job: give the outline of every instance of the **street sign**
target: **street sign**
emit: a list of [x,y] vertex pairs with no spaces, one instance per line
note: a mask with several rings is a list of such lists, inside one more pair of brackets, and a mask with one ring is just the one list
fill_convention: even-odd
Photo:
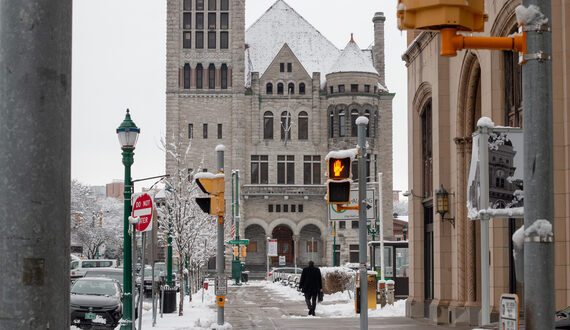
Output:
[[152,230],[153,206],[153,201],[150,195],[143,193],[134,199],[132,215],[134,217],[139,217],[140,221],[136,226],[136,230],[143,232],[146,231]]
[[285,266],[286,264],[286,257],[284,256],[279,256],[279,265],[281,266]]
[[226,244],[241,245],[245,245],[249,244],[249,239],[243,239],[241,240],[231,240],[227,242],[226,243]]
[[510,330],[514,330],[518,329],[519,321],[519,307],[518,296],[515,294],[502,294],[500,301],[500,322],[499,329]]
[[[349,210],[337,211],[336,205],[329,205],[329,216],[330,220],[359,220],[359,210]],[[367,206],[366,219],[375,219],[375,208],[374,189],[369,189],[371,190],[367,190],[366,199],[365,199]],[[358,205],[358,190],[351,190],[350,197],[350,205]]]
[[227,279],[225,275],[223,274],[220,275],[218,274],[215,279],[215,295],[218,296],[226,296],[227,294]]
[[267,256],[271,257],[275,257],[278,256],[277,249],[277,240],[275,239],[269,239],[268,241]]

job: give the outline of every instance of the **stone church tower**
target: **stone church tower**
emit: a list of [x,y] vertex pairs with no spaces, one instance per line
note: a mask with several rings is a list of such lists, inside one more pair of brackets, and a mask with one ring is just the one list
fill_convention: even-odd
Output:
[[[167,29],[167,143],[191,144],[191,159],[185,166],[189,169],[216,172],[215,146],[221,143],[226,146],[225,159],[226,191],[230,191],[230,174],[233,169],[240,171],[240,237],[250,239],[245,266],[253,272],[263,273],[266,266],[266,237],[278,239],[278,252],[287,265],[304,266],[311,258],[317,265],[332,265],[334,252],[337,256],[337,265],[355,260],[352,250],[358,243],[358,230],[352,218],[339,221],[336,232],[337,247],[333,248],[329,210],[324,198],[326,193],[325,157],[329,151],[356,147],[355,121],[358,116],[369,116],[367,169],[366,177],[372,191],[377,189],[377,172],[383,172],[383,201],[384,237],[392,239],[392,95],[385,86],[384,67],[383,13],[374,15],[375,44],[373,48],[361,50],[352,38],[342,51],[337,48],[283,0],[278,0],[246,30],[244,22],[246,1],[222,0],[168,0]],[[177,166],[173,157],[166,155],[167,173],[172,173]],[[231,194],[227,193],[227,222],[231,222]],[[278,264],[279,258],[270,258],[270,266]]]

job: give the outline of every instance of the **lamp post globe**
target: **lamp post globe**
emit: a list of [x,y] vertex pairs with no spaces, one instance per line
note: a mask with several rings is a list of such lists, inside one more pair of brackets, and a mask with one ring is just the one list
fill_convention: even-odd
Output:
[[124,238],[123,251],[123,319],[121,325],[121,330],[131,329],[133,322],[133,295],[131,248],[131,237],[129,233],[129,217],[132,209],[131,202],[132,186],[131,173],[131,166],[134,161],[134,151],[140,130],[131,119],[129,111],[127,108],[125,118],[121,124],[116,130],[122,151],[122,161],[125,167],[124,186],[124,229],[123,236]]

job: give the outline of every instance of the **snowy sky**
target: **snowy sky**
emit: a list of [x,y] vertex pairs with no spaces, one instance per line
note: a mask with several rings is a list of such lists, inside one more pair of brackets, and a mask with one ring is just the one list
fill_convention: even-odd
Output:
[[[131,110],[132,119],[141,130],[135,153],[135,159],[132,169],[133,180],[164,174],[164,155],[159,148],[161,138],[165,133],[165,112],[166,0],[74,0],[73,7],[72,155],[72,177],[88,185],[102,185],[124,177],[124,168],[121,162],[121,151],[115,131],[124,118],[126,107]],[[285,1],[334,44],[337,48],[342,49],[350,39],[350,33],[354,33],[355,40],[362,49],[373,43],[373,27],[372,18],[375,12],[383,12],[386,17],[385,35],[386,61],[386,84],[391,93],[396,93],[393,104],[394,130],[394,189],[407,191],[407,123],[406,69],[400,55],[406,50],[405,33],[396,29],[396,1],[353,0],[349,2],[338,0],[287,0]],[[246,0],[246,29],[273,4],[275,0]],[[142,186],[150,186],[154,181],[147,181],[135,187],[138,192]]]

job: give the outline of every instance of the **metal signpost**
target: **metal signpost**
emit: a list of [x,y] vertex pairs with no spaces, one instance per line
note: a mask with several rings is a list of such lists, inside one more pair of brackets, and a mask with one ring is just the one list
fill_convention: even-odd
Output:
[[[153,215],[154,205],[152,197],[148,193],[144,193],[137,196],[135,195],[133,206],[132,217],[138,219],[137,223],[135,227],[136,230],[132,235],[136,236],[136,231],[139,231],[142,233],[142,245],[141,268],[141,281],[138,306],[140,312],[138,316],[139,320],[139,330],[142,329],[142,303],[144,295],[144,283],[145,259],[146,231],[151,231],[153,227]],[[152,274],[152,285],[154,288],[154,271]],[[133,320],[135,314],[133,311]],[[132,261],[136,263],[136,259]]]
[[359,189],[359,200],[357,205],[359,205],[359,257],[360,283],[360,329],[363,330],[368,329],[368,298],[367,271],[366,265],[367,257],[367,228],[366,217],[368,204],[364,197],[366,194],[366,182],[365,178],[366,168],[366,160],[365,156],[366,150],[366,131],[368,120],[366,117],[362,116],[357,118],[356,123],[358,127],[358,172],[361,179],[358,183]]

